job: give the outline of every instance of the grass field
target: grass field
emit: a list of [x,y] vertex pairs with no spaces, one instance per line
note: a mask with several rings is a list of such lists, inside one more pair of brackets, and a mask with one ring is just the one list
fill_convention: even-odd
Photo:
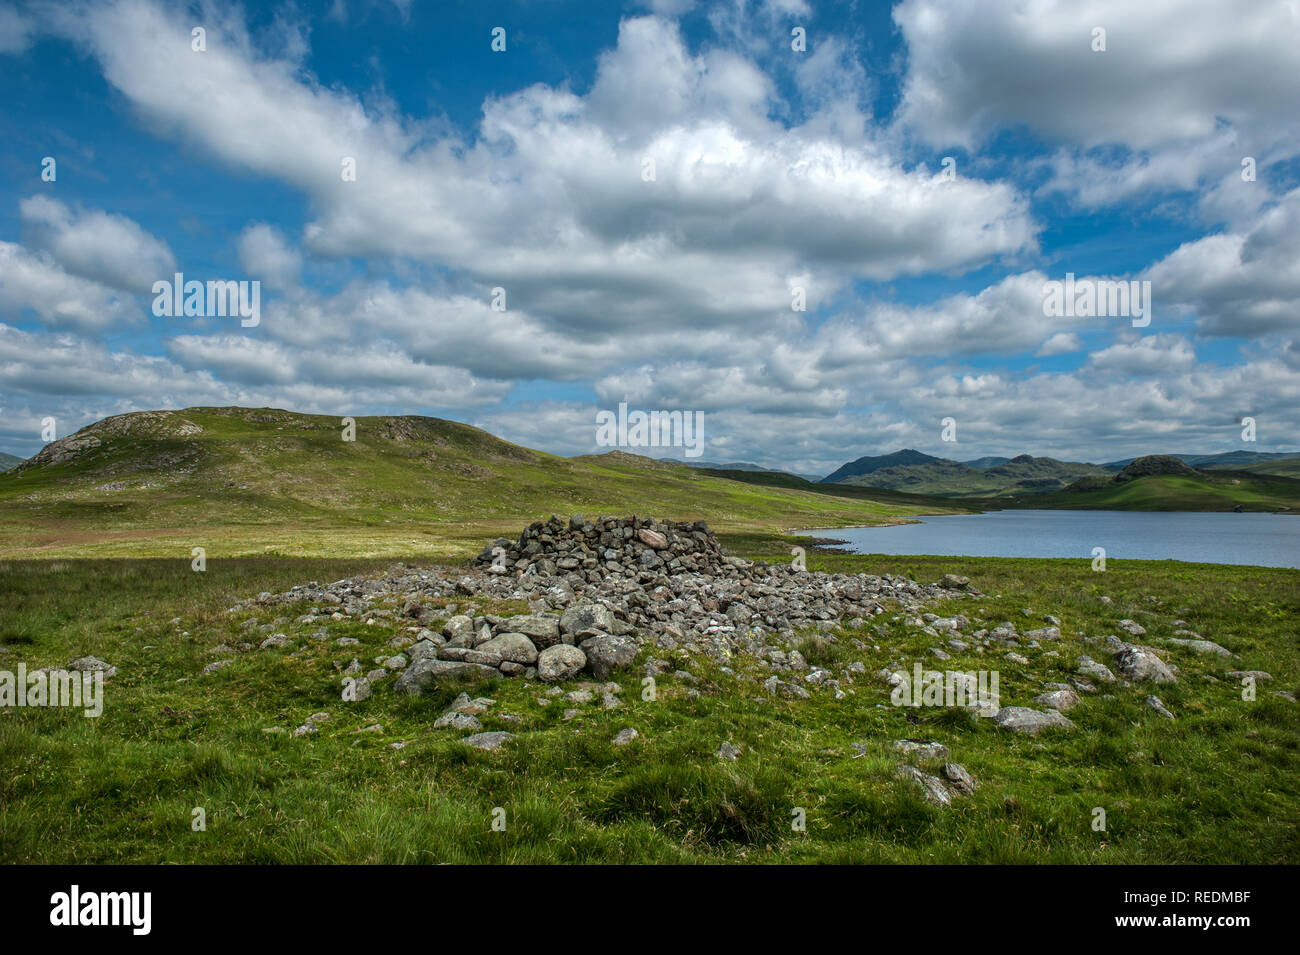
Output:
[[[237,598],[383,568],[389,561],[274,558],[211,559],[205,573],[193,573],[185,559],[7,560],[0,562],[5,613],[0,628],[0,666],[58,664],[91,653],[121,668],[107,684],[103,716],[25,708],[0,712],[0,862],[922,862],[1275,863],[1300,859],[1300,722],[1296,704],[1268,693],[1300,683],[1300,573],[1273,569],[1113,561],[1098,575],[1084,561],[812,556],[812,569],[906,573],[926,582],[950,571],[967,575],[990,597],[955,600],[942,609],[994,624],[1011,618],[1024,630],[1051,613],[1062,619],[1061,656],[1015,666],[998,655],[957,654],[944,668],[1000,670],[1003,705],[1027,705],[1045,680],[1063,680],[1082,651],[1109,663],[1106,653],[1078,636],[1105,636],[1121,616],[1142,621],[1156,646],[1177,619],[1241,655],[1230,662],[1172,647],[1181,682],[1155,690],[1178,718],[1171,723],[1143,705],[1150,688],[1105,688],[1070,713],[1077,730],[1034,738],[1014,736],[956,710],[894,708],[872,672],[895,660],[926,660],[936,639],[885,615],[886,635],[858,634],[881,649],[858,652],[847,641],[806,640],[808,660],[836,670],[859,658],[868,669],[846,699],[756,702],[756,685],[693,662],[700,688],[663,676],[654,702],[641,699],[638,668],[621,675],[623,707],[604,711],[597,702],[566,723],[558,705],[538,706],[541,687],[510,679],[466,688],[499,701],[482,720],[519,738],[495,753],[467,749],[452,730],[431,727],[457,689],[419,698],[398,697],[385,687],[361,703],[341,703],[335,663],[381,654],[394,626],[337,623],[330,635],[355,635],[363,645],[255,652],[208,676],[199,675],[212,646],[241,639],[240,623],[250,616],[295,636],[302,607],[225,615]],[[894,738],[921,737],[942,741],[981,783],[975,794],[940,810],[895,776]],[[788,554],[791,540],[757,529],[723,538],[731,550],[751,556]],[[1226,669],[1267,669],[1277,678],[1248,703]],[[313,737],[264,732],[291,729],[319,710],[333,715]],[[611,745],[612,736],[629,725],[641,735],[625,748]],[[734,764],[714,756],[723,740],[742,749]],[[1095,807],[1107,810],[1106,832],[1092,829]],[[191,829],[196,806],[206,812],[206,832]],[[806,832],[791,829],[796,807],[806,812]],[[504,809],[505,831],[491,828],[497,807]]]

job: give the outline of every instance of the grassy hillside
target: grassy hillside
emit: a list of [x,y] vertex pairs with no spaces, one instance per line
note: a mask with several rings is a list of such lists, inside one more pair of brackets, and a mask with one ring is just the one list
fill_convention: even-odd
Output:
[[0,472],[7,471],[20,463],[23,459],[7,453],[0,452]]
[[28,464],[0,476],[0,556],[187,555],[195,545],[214,555],[265,553],[334,556],[419,552],[470,553],[487,537],[517,533],[520,526],[554,512],[635,513],[682,519],[707,519],[722,529],[766,529],[894,522],[935,508],[738,482],[687,467],[620,452],[569,460],[516,446],[470,426],[430,417],[358,417],[354,441],[343,441],[340,419],[268,409],[195,408],[176,412],[148,412],[108,418],[47,447]]
[[1285,477],[1296,479],[1300,479],[1300,458],[1290,458],[1279,460],[1255,463],[1244,466],[1241,470],[1245,470],[1255,474]]
[[[1197,469],[1257,470],[1257,465],[1283,460],[1300,460],[1300,452],[1258,452],[1238,450],[1213,454],[1189,453],[1163,455],[1176,458]],[[1138,458],[1129,458],[1103,464],[1102,467],[1108,472],[1118,472]]]
[[1127,509],[1161,511],[1232,511],[1239,505],[1243,511],[1292,511],[1300,514],[1300,480],[1252,473],[1216,470],[1193,472],[1189,474],[1152,474],[1117,483],[1112,479],[1088,479],[1060,492],[1019,500],[1006,506],[1051,508]]

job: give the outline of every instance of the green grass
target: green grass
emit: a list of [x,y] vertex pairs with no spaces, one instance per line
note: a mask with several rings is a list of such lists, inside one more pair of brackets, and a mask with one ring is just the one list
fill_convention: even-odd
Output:
[[[367,666],[397,629],[395,624],[330,623],[331,635],[356,635],[362,647],[313,644],[299,657],[289,649],[249,653],[211,676],[198,676],[212,646],[241,639],[248,616],[295,636],[318,627],[293,624],[305,605],[225,615],[235,598],[384,568],[387,560],[215,559],[201,575],[184,560],[0,560],[1,667],[58,664],[90,652],[119,666],[97,720],[64,710],[0,710],[0,862],[838,862],[1277,863],[1300,858],[1300,740],[1296,705],[1266,692],[1300,683],[1300,573],[1275,569],[1115,561],[1098,575],[1083,561],[812,555],[812,569],[905,573],[927,582],[947,572],[965,573],[990,597],[955,600],[943,608],[994,624],[1009,618],[1025,629],[1050,612],[1063,620],[1059,659],[1031,652],[1029,667],[967,652],[942,667],[1000,670],[1003,704],[1028,704],[1044,679],[1063,680],[1081,652],[1109,659],[1078,635],[1105,636],[1121,616],[1143,621],[1154,644],[1171,634],[1175,617],[1241,655],[1230,663],[1173,648],[1181,682],[1156,690],[1179,719],[1171,724],[1143,706],[1147,688],[1112,688],[1082,701],[1073,733],[1021,739],[961,713],[893,708],[883,684],[864,676],[845,700],[755,702],[756,685],[698,664],[699,688],[664,676],[654,702],[641,699],[639,669],[620,674],[622,709],[587,708],[571,723],[521,680],[500,680],[467,689],[496,698],[484,728],[516,731],[520,738],[495,754],[468,750],[432,724],[459,687],[415,700],[382,688],[363,703],[343,704],[335,664],[356,656]],[[945,811],[930,806],[897,779],[891,739],[937,738],[981,781],[979,791]],[[829,667],[861,659],[870,673],[895,660],[923,659],[936,640],[885,615],[885,631],[801,639],[804,655]],[[724,539],[736,553],[787,555],[792,539],[755,529]],[[1248,704],[1225,670],[1267,669],[1278,678]],[[321,709],[334,715],[316,735],[300,739],[263,733],[265,727],[292,728]],[[734,764],[713,755],[724,739],[743,749]],[[625,725],[641,733],[627,748],[608,742]],[[1108,831],[1092,831],[1092,809],[1107,809]],[[193,808],[206,809],[207,831],[191,830]],[[794,808],[806,811],[807,832],[790,828]],[[494,808],[505,809],[506,831],[492,831]],[[760,672],[744,658],[731,661],[737,673]],[[855,650],[851,636],[881,649]],[[383,733],[356,732],[378,722]]]

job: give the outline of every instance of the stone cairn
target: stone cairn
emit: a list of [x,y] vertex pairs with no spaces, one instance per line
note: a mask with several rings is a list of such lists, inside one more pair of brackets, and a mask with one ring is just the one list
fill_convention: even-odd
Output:
[[501,537],[487,544],[474,563],[492,573],[520,575],[535,574],[545,577],[576,571],[591,581],[610,573],[633,578],[642,571],[673,575],[689,573],[717,574],[731,563],[704,521],[678,522],[634,517],[599,517],[593,521],[576,514],[565,521],[553,515],[546,521],[535,522],[526,528],[515,543]]
[[[600,681],[633,664],[642,648],[687,659],[703,656],[728,669],[743,654],[772,672],[761,684],[766,693],[806,699],[810,687],[825,687],[841,698],[840,682],[866,672],[862,663],[855,663],[841,676],[809,664],[793,646],[800,633],[817,632],[830,641],[837,626],[859,631],[891,604],[902,613],[915,613],[927,602],[969,592],[967,579],[948,576],[934,584],[920,584],[903,576],[809,572],[790,563],[753,562],[725,554],[707,524],[634,517],[573,517],[534,522],[514,542],[502,537],[485,545],[468,575],[441,568],[394,567],[386,576],[301,585],[283,594],[264,593],[228,609],[231,614],[252,606],[313,602],[314,607],[297,621],[306,627],[325,620],[357,620],[370,624],[409,622],[389,640],[380,668],[367,672],[357,659],[343,672],[359,686],[359,700],[394,670],[401,671],[392,688],[419,695],[443,681],[511,676],[557,684],[587,675]],[[503,615],[482,612],[483,601],[527,601],[528,613]],[[652,655],[645,663],[646,676],[675,671],[676,664]],[[287,634],[273,634],[262,643],[263,650],[294,643]],[[347,635],[334,640],[340,646],[362,645],[361,639]],[[470,596],[469,604],[446,605],[445,600]],[[327,627],[307,640],[330,640]]]

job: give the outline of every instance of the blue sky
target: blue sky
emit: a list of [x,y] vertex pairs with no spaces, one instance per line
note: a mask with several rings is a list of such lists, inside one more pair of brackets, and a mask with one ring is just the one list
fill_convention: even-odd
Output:
[[[423,413],[471,422],[519,443],[567,455],[595,450],[595,412],[618,406],[704,412],[707,460],[742,460],[820,474],[860,455],[908,446],[959,459],[1024,452],[1102,461],[1153,451],[1292,450],[1300,445],[1300,23],[1293,4],[1184,2],[1005,3],[980,0],[865,2],[428,3],[196,4],[125,2],[0,4],[0,450],[28,456],[41,446],[42,421],[53,416],[60,437],[110,413],[201,405],[268,405],[324,414]],[[152,283],[178,271],[188,278],[261,282],[261,324],[152,315]],[[1139,328],[1125,316],[1064,319],[1043,314],[1043,285],[1066,276],[1152,282],[1152,322]],[[1257,443],[1241,441],[1243,416],[1257,420]],[[945,417],[957,421],[957,442],[940,439]],[[807,311],[791,310],[793,288],[806,289]],[[506,310],[491,309],[492,289],[505,288]],[[355,161],[355,182],[338,175],[345,156]],[[505,29],[506,50],[491,49],[495,27]]]

